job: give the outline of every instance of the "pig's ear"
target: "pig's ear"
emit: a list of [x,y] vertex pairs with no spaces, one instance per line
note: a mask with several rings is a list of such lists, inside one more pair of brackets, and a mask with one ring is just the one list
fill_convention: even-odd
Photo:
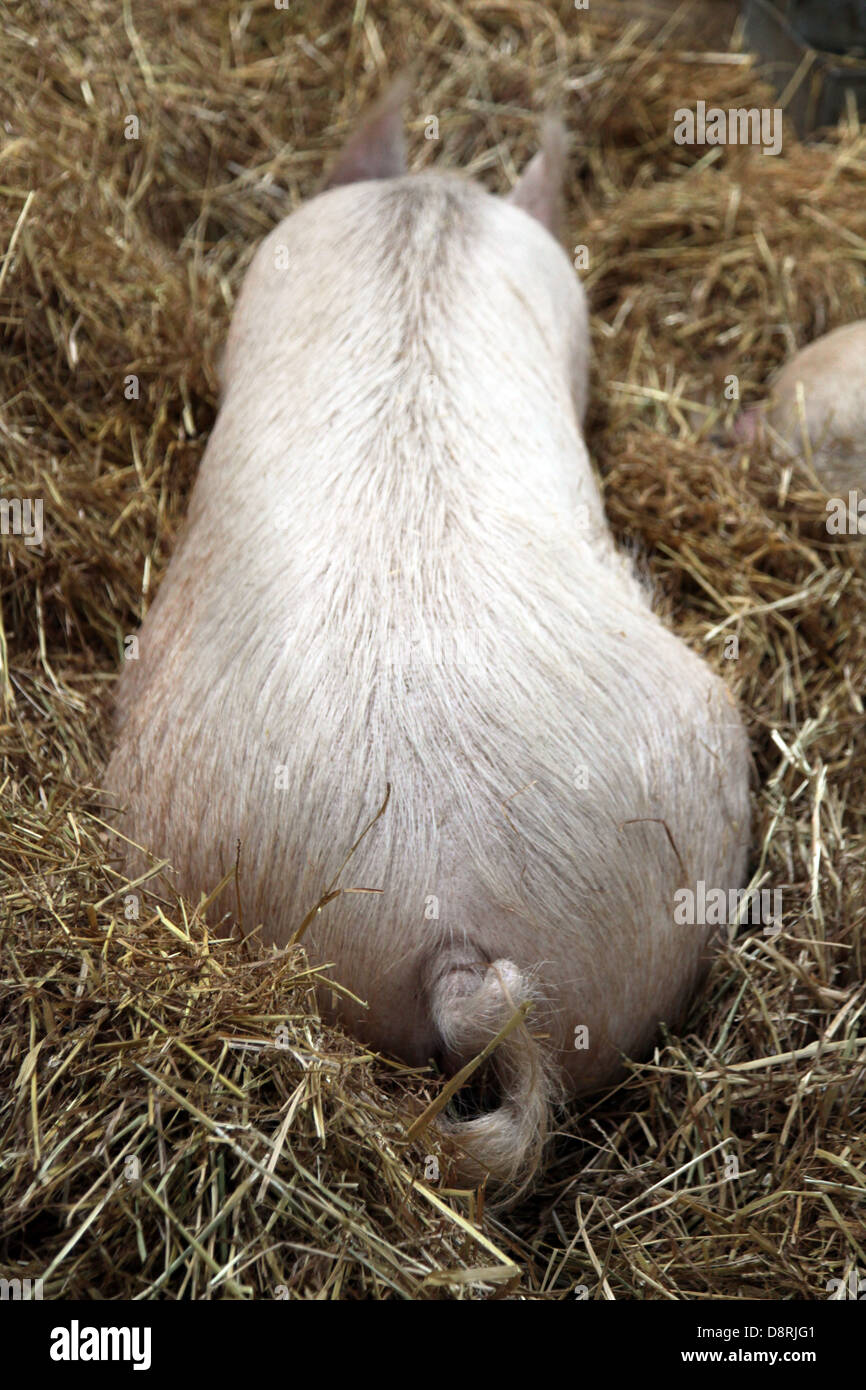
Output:
[[563,191],[567,154],[567,138],[564,126],[558,118],[549,117],[544,123],[541,146],[508,196],[508,200],[534,217],[556,238],[559,234],[562,218]]
[[348,142],[324,181],[323,190],[356,181],[397,177],[407,173],[406,144],[401,111],[408,92],[408,77],[404,75],[396,80],[366,115],[358,129]]

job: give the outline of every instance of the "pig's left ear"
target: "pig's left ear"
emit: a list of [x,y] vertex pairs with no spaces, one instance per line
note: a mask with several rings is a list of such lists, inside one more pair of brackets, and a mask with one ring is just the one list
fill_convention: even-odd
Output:
[[396,80],[364,118],[359,128],[350,139],[324,181],[323,190],[357,181],[398,177],[407,172],[406,144],[402,118],[402,110],[408,91],[408,77],[404,75]]
[[562,219],[563,191],[567,154],[567,135],[561,120],[551,117],[545,121],[542,134],[541,146],[506,199],[521,208],[542,223],[555,238],[559,236]]

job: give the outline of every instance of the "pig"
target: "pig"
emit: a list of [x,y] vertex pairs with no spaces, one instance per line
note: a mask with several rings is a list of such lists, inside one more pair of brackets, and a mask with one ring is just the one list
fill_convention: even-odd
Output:
[[794,355],[776,376],[768,403],[745,411],[734,424],[738,439],[749,444],[757,437],[768,436],[772,450],[784,460],[798,455],[810,462],[822,486],[830,493],[856,491],[866,495],[866,320],[858,320],[838,328],[813,341]]
[[512,1023],[486,1062],[475,1105],[438,1118],[466,1156],[457,1169],[505,1193],[535,1176],[558,1104],[621,1076],[624,1058],[645,1056],[661,1021],[678,1022],[705,970],[717,928],[675,921],[675,892],[701,880],[724,891],[743,884],[749,843],[749,752],[742,721],[725,683],[654,613],[651,593],[609,531],[583,434],[588,388],[589,335],[586,296],[555,234],[566,158],[563,126],[548,120],[540,148],[507,198],[453,172],[407,173],[400,90],[383,98],[344,149],[323,189],[270,231],[252,259],[235,307],[222,364],[223,396],[192,493],[184,531],[118,686],[116,743],[103,781],[122,836],[172,864],[174,886],[194,897],[232,875],[216,907],[279,948],[294,940],[303,921],[308,955],[342,988],[320,991],[323,1013],[379,1051],[453,1075]]

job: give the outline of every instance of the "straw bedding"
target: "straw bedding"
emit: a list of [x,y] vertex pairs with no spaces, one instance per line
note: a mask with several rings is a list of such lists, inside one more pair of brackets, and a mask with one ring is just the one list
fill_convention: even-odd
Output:
[[[805,147],[787,129],[783,153],[674,145],[673,110],[701,99],[723,107],[775,104],[749,58],[701,54],[701,25],[659,21],[653,7],[430,0],[385,5],[192,3],[27,3],[2,9],[0,154],[1,496],[44,499],[43,544],[1,538],[0,673],[0,1275],[43,1278],[46,1298],[825,1298],[827,1281],[865,1267],[864,930],[866,592],[862,539],[827,535],[825,498],[808,470],[731,446],[726,378],[737,375],[742,404],[761,397],[771,372],[800,344],[866,312],[866,140],[854,118]],[[615,535],[642,558],[673,627],[722,670],[745,711],[755,755],[753,880],[783,893],[784,929],[775,938],[747,925],[722,953],[680,1036],[667,1035],[620,1087],[564,1111],[539,1187],[508,1213],[448,1187],[448,1155],[429,1126],[406,1130],[442,1085],[323,1027],[302,946],[276,956],[218,939],[204,903],[166,901],[117,877],[96,804],[115,671],[166,566],[217,403],[215,363],[244,267],[259,237],[314,188],[361,107],[409,60],[416,65],[409,137],[413,167],[459,167],[504,192],[533,150],[539,114],[558,100],[575,141],[567,195],[567,245],[586,245],[595,360],[588,440]],[[427,116],[439,118],[439,140],[424,139]]]

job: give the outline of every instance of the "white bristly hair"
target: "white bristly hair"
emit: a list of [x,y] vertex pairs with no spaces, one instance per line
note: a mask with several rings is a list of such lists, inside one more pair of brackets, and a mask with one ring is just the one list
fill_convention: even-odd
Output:
[[[255,254],[236,307],[223,365],[225,393],[191,499],[187,526],[120,685],[118,741],[105,781],[124,833],[174,865],[177,885],[192,894],[213,887],[243,849],[238,887],[244,927],[283,944],[339,874],[350,848],[391,796],[338,879],[345,892],[317,913],[304,943],[359,1000],[322,998],[323,1006],[370,1044],[421,1065],[433,1057],[450,1071],[470,1061],[527,1000],[534,1007],[490,1059],[499,1104],[469,1119],[444,1120],[468,1151],[466,1170],[515,1183],[536,1169],[553,1099],[602,1085],[650,1045],[659,1020],[676,1021],[701,975],[712,928],[674,924],[674,892],[699,880],[724,889],[742,886],[749,835],[747,739],[725,684],[659,620],[628,559],[613,546],[583,439],[589,340],[584,291],[548,227],[560,177],[555,128],[509,202],[455,175],[404,174],[393,110],[385,104],[349,148],[332,186],[278,225]],[[219,906],[234,908],[234,883]]]

